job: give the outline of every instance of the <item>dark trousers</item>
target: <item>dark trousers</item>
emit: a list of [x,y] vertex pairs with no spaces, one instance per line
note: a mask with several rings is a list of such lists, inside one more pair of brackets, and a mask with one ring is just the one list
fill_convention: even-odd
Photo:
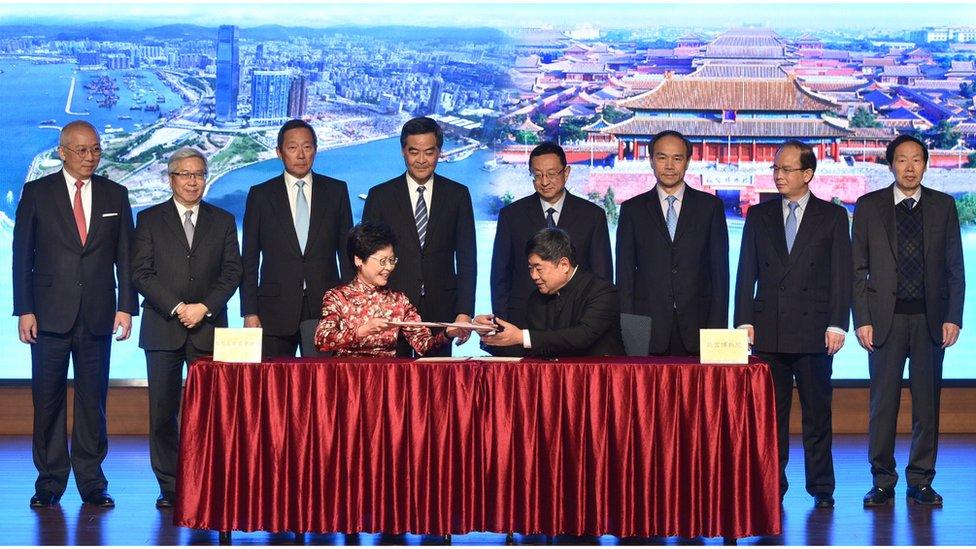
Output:
[[149,405],[149,444],[151,465],[162,492],[175,493],[179,442],[179,416],[183,387],[183,366],[212,353],[212,350],[199,350],[188,337],[183,347],[175,350],[146,350]]
[[774,384],[780,469],[780,488],[781,496],[785,494],[788,488],[786,469],[789,457],[789,428],[794,382],[800,399],[802,418],[802,436],[804,451],[806,490],[810,495],[834,493],[835,479],[832,458],[832,414],[831,410],[832,396],[832,357],[824,353],[802,354],[755,352],[758,357],[769,364]]
[[310,303],[309,296],[305,294],[302,301],[302,309],[299,321],[295,326],[295,332],[287,335],[272,335],[264,334],[262,338],[262,358],[267,359],[278,357],[296,357],[296,352],[300,349],[301,339],[301,335],[300,326],[301,322],[313,318],[317,319],[321,317],[321,295],[317,304]]
[[[32,369],[32,398],[34,410],[32,447],[34,464],[38,472],[34,490],[60,496],[66,490],[69,473],[73,468],[78,489],[83,497],[93,491],[107,488],[108,483],[101,466],[107,452],[106,402],[111,348],[111,336],[93,336],[84,323],[83,314],[79,313],[73,328],[65,334],[38,332],[36,344],[31,345]],[[66,402],[69,355],[73,364],[74,390],[73,424],[70,455],[67,442]]]
[[908,359],[909,379],[912,403],[912,441],[905,473],[909,486],[931,484],[935,475],[935,465],[937,457],[942,369],[945,350],[932,340],[924,314],[894,314],[890,335],[886,341],[869,354],[870,388],[869,457],[874,486],[886,488],[894,487],[898,478],[894,456],[896,428],[905,360]]
[[[692,356],[692,354],[687,348],[682,338],[679,325],[677,310],[673,309],[668,347],[663,353],[648,353],[653,356]],[[652,329],[653,331],[653,322]]]

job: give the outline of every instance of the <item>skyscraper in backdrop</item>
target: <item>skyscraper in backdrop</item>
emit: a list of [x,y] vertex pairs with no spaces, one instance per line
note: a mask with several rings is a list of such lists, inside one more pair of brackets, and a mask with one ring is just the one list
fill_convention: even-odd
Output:
[[240,81],[240,65],[238,40],[239,36],[238,26],[230,25],[219,26],[217,44],[215,106],[216,122],[221,123],[234,122],[237,118],[237,110]]

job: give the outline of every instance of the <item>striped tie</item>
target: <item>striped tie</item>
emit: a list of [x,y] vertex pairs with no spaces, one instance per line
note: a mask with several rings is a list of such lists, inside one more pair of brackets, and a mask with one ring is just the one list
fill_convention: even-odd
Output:
[[424,196],[426,189],[423,185],[417,188],[418,198],[415,210],[415,221],[417,228],[418,235],[421,248],[425,246],[425,241],[428,218],[428,214],[426,202]]

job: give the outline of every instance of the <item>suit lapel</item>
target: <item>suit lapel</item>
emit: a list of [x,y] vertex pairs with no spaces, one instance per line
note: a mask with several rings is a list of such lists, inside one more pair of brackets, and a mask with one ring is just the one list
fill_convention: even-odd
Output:
[[788,265],[789,255],[787,249],[785,235],[785,226],[782,214],[781,198],[776,198],[769,201],[769,205],[763,217],[763,221],[770,236],[775,253],[783,265]]
[[285,235],[290,235],[288,239],[290,245],[295,253],[299,256],[303,255],[299,242],[291,210],[288,194],[283,174],[271,185],[270,194],[270,201],[271,206],[274,211],[274,217],[278,220]]
[[[539,230],[547,227],[547,224],[538,193],[533,193],[530,200],[526,201],[526,207],[524,212],[525,218],[533,230],[533,234]],[[564,205],[564,213],[569,201],[568,195]],[[564,223],[557,223],[557,227],[563,228]],[[564,219],[560,214],[560,222]]]
[[61,221],[65,234],[72,235],[67,238],[80,249],[82,245],[76,224],[74,220],[73,207],[68,195],[64,176],[62,172],[57,172],[56,177],[52,176],[52,184],[53,190],[48,194],[53,197],[55,208],[59,214],[58,217]]
[[646,201],[645,205],[648,210],[648,214],[653,225],[655,225],[667,242],[671,241],[670,235],[667,229],[664,217],[661,208],[661,204],[656,186],[645,194]]
[[[91,180],[91,211],[85,246],[86,247],[92,242],[97,235],[97,232],[102,223],[102,215],[105,211],[106,203],[105,189],[102,181],[98,181],[94,175]],[[122,212],[117,212],[120,216]]]
[[882,193],[881,198],[879,216],[884,227],[893,257],[897,258],[897,239],[895,225],[894,197],[893,190],[894,185],[890,185],[887,193]]
[[[681,206],[681,212],[678,217],[675,233],[674,242],[677,242],[680,237],[688,230],[688,226],[693,222],[693,214],[698,206],[698,199],[697,192],[685,183],[685,189]],[[666,219],[665,221],[665,229],[666,227]],[[685,215],[686,212],[690,215]],[[664,219],[662,213],[662,220]]]
[[[793,247],[789,254],[789,259],[786,273],[792,268],[803,251],[809,244],[820,227],[824,213],[823,203],[816,197],[811,194],[799,225]],[[785,245],[785,222],[783,232]]]
[[[431,180],[433,183],[430,203],[427,204],[428,210],[428,226],[426,232],[426,239],[425,246],[431,241],[432,237],[442,234],[439,227],[445,217],[445,204],[448,200],[447,193],[442,182],[435,181],[438,177],[435,173]],[[436,208],[432,207],[435,205],[439,206]]]
[[[194,230],[194,235],[192,245],[189,249],[194,252],[199,246],[201,241],[205,239],[209,232],[210,225],[212,221],[212,216],[208,205],[201,201],[199,205],[198,214]],[[185,242],[185,232],[183,241]]]
[[322,229],[326,216],[326,212],[328,205],[327,201],[328,185],[324,180],[312,173],[312,196],[310,212],[310,223],[309,232],[306,249],[311,248],[317,241]]
[[923,237],[923,249],[925,264],[930,264],[929,259],[929,255],[934,248],[939,244],[934,240],[935,236],[933,228],[933,221],[939,219],[939,212],[936,211],[936,204],[931,195],[925,187],[921,187],[921,198],[923,198],[917,206],[921,206]]
[[[173,238],[182,244],[185,249],[190,249],[186,241],[186,236],[182,226],[182,220],[180,219],[179,212],[175,204],[175,199],[171,198],[167,203],[168,207],[165,208],[162,217],[169,231],[173,234]],[[197,232],[195,228],[194,236],[195,241]],[[199,224],[199,215],[197,221]]]
[[[419,236],[416,230],[416,222],[413,214],[412,205],[412,199],[406,179],[405,173],[394,185],[394,197],[395,207],[399,214],[403,219],[403,227],[413,227],[413,231],[407,229],[408,237],[419,250],[420,248]],[[430,234],[430,226],[431,222],[430,218],[431,210],[428,204],[428,237]]]

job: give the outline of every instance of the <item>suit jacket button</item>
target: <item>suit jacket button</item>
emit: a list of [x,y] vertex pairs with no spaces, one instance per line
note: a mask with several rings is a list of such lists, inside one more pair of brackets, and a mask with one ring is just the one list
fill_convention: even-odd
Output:
[[79,281],[77,284],[79,287],[84,286],[84,283]]
[[190,276],[192,277],[189,277],[189,280],[192,281],[194,280],[194,277]]
[[676,274],[678,273],[678,269],[676,268],[674,268],[671,270],[672,274]]
[[780,288],[781,291],[785,291],[786,290],[786,286],[785,285],[781,285]]

